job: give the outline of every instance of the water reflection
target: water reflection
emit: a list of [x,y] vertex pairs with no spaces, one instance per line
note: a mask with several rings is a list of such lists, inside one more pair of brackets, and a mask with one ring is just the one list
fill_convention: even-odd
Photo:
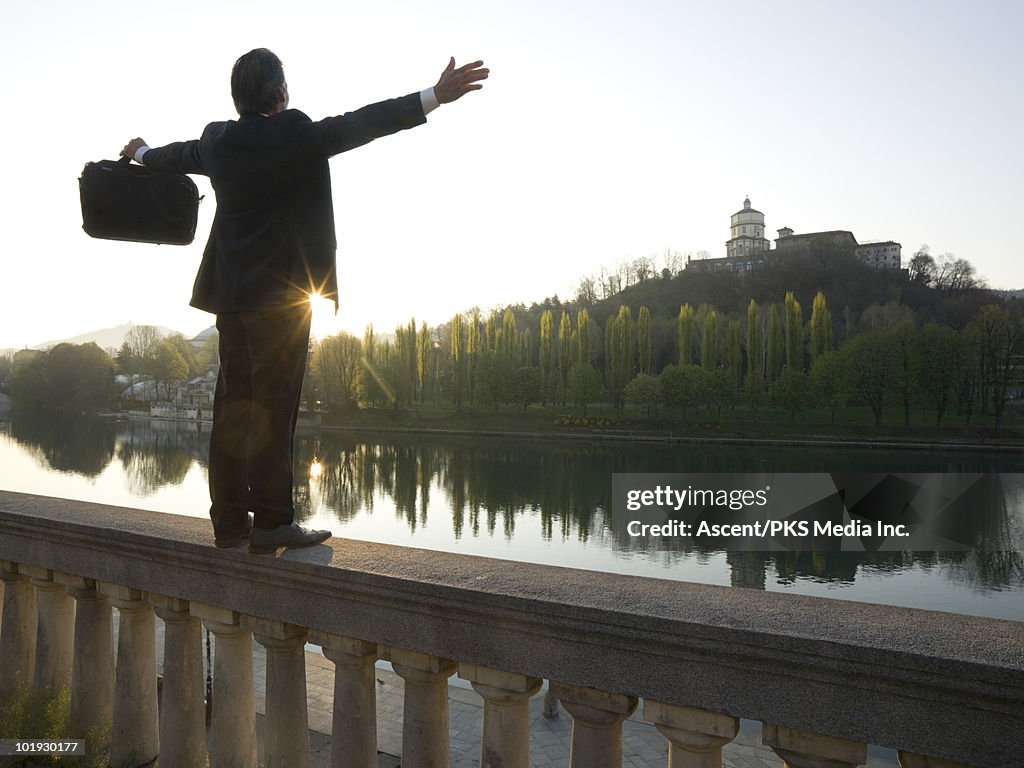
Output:
[[[615,473],[814,472],[1024,472],[1024,456],[1015,453],[789,449],[735,446],[688,446],[573,443],[508,439],[446,438],[420,435],[399,437],[328,432],[298,436],[296,447],[296,503],[300,521],[328,511],[343,527],[361,516],[392,513],[408,531],[410,546],[426,525],[450,520],[453,542],[485,538],[513,541],[520,526],[538,526],[542,541],[600,548],[624,560],[641,557],[650,563],[650,576],[687,561],[699,563],[724,562],[732,586],[761,589],[772,583],[785,586],[808,582],[842,587],[861,578],[912,571],[971,592],[990,593],[1002,590],[1024,591],[1024,557],[1022,553],[1024,488],[1004,488],[1011,507],[969,534],[987,541],[985,553],[877,552],[728,552],[694,545],[689,539],[630,538],[611,510],[611,480]],[[14,412],[8,434],[40,467],[93,479],[116,461],[132,496],[143,498],[181,483],[194,465],[207,466],[208,426],[151,420],[43,419]],[[204,499],[196,501],[195,510],[206,509]]]

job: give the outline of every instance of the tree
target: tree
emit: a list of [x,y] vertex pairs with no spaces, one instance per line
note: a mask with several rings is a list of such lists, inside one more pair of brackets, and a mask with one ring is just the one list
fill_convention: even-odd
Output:
[[811,341],[810,358],[812,366],[817,358],[831,349],[832,343],[832,321],[830,312],[827,307],[824,294],[820,291],[815,295],[812,305],[811,328]]
[[577,315],[576,329],[577,349],[577,362],[587,364],[591,364],[592,347],[589,313],[585,307],[580,309]]
[[576,407],[582,408],[584,416],[586,414],[587,406],[598,398],[601,392],[601,381],[600,376],[591,363],[574,363],[569,372],[567,391]]
[[317,342],[315,355],[321,381],[321,399],[331,412],[343,412],[355,408],[359,398],[359,376],[364,355],[361,340],[350,334],[342,332],[325,338]]
[[911,282],[924,286],[931,286],[935,280],[936,274],[936,266],[935,259],[930,255],[928,245],[922,245],[915,253],[911,259],[908,266],[908,274]]
[[827,351],[817,357],[811,365],[810,378],[813,398],[815,402],[830,409],[831,423],[835,423],[836,411],[844,406],[848,397],[848,383],[849,377],[843,366],[843,359],[837,351]]
[[679,365],[686,365],[692,363],[693,359],[692,354],[693,324],[694,310],[689,304],[685,304],[680,307],[678,318],[678,361]]
[[188,365],[177,346],[169,339],[165,339],[158,343],[155,352],[155,358],[152,364],[151,372],[159,390],[159,385],[163,383],[165,398],[170,399],[170,386],[171,382],[184,380],[189,374]]
[[513,403],[520,406],[525,411],[529,405],[539,401],[541,396],[541,381],[540,370],[535,367],[519,367],[513,373],[510,385],[510,395]]
[[926,396],[936,411],[936,427],[940,426],[948,405],[955,396],[955,390],[957,383],[957,357],[964,353],[957,348],[964,343],[963,337],[951,328],[933,323],[929,323],[921,327],[915,337],[912,352],[916,389]]
[[17,352],[11,361],[10,393],[15,405],[61,413],[83,413],[97,410],[107,405],[113,394],[114,365],[109,355],[93,343],[78,345],[62,343],[45,352],[26,350]]
[[803,371],[803,327],[801,306],[792,292],[787,292],[785,299],[785,340],[786,364],[790,369]]
[[893,357],[893,388],[900,398],[903,406],[904,418],[904,428],[910,428],[911,406],[911,400],[916,388],[916,378],[914,368],[914,348],[916,329],[913,321],[900,323],[889,330],[891,337],[891,346]]
[[540,336],[539,357],[542,393],[542,403],[553,397],[555,364],[554,355],[554,327],[553,314],[550,309],[546,309],[540,316]]
[[784,349],[785,341],[782,327],[779,316],[777,305],[773,304],[770,308],[768,328],[768,337],[766,363],[766,378],[769,385],[779,376],[785,364]]
[[796,412],[806,407],[811,395],[810,379],[803,371],[795,368],[787,367],[771,385],[769,391],[772,402],[776,407],[784,408],[790,415],[791,423],[795,422]]
[[480,403],[493,405],[495,413],[499,405],[509,402],[512,397],[511,379],[514,370],[510,359],[504,355],[496,352],[487,352],[480,357],[476,385],[477,390],[476,396]]
[[1021,323],[1002,306],[993,304],[984,306],[970,325],[971,331],[978,340],[979,368],[981,375],[982,404],[984,413],[986,400],[990,398],[992,403],[996,427],[1000,426],[1008,394],[1009,385],[1015,366],[1015,359],[1021,344]]
[[638,338],[637,341],[639,361],[639,372],[650,375],[653,371],[653,344],[651,334],[651,323],[650,312],[646,306],[640,306],[637,333]]
[[658,404],[662,401],[663,397],[659,380],[647,373],[640,373],[626,386],[624,394],[626,401],[632,404],[645,407],[647,417],[651,418],[656,412]]
[[664,368],[658,376],[665,402],[670,406],[679,408],[682,413],[683,420],[685,423],[687,409],[699,405],[703,399],[703,369],[693,364],[681,365],[670,365]]
[[739,320],[729,320],[726,330],[726,337],[724,358],[725,368],[730,372],[733,390],[738,390],[742,385],[742,363],[743,359],[740,324]]
[[718,317],[715,309],[709,309],[704,318],[701,350],[701,365],[705,371],[714,371],[718,366]]
[[746,347],[747,365],[747,391],[754,396],[762,390],[764,377],[763,342],[763,335],[764,331],[761,311],[756,301],[751,299],[748,306],[747,317],[747,343]]
[[457,313],[450,322],[449,334],[450,338],[449,349],[449,354],[452,368],[453,400],[456,409],[461,409],[463,393],[463,389],[465,382],[465,363],[463,350],[464,336],[462,315]]
[[621,412],[623,401],[623,393],[626,385],[633,378],[635,353],[633,324],[631,312],[627,305],[620,305],[618,315],[609,317],[606,325],[605,346],[606,350],[605,371],[606,387],[617,412]]
[[475,307],[471,312],[466,334],[466,383],[472,402],[475,397],[477,368],[483,349],[483,341],[481,333],[481,321],[479,309]]
[[564,404],[569,385],[569,373],[573,364],[572,345],[572,324],[569,312],[563,310],[558,329],[558,342],[559,356],[558,361],[561,390],[561,402]]
[[965,258],[958,258],[951,254],[947,253],[942,255],[936,260],[933,284],[936,289],[942,292],[955,295],[959,295],[976,288],[981,287],[982,281],[977,277],[975,268]]
[[849,377],[850,389],[859,396],[870,408],[874,416],[876,426],[882,425],[882,411],[886,397],[894,383],[895,356],[893,352],[893,336],[885,329],[861,334],[854,337],[840,349],[843,359],[844,369]]

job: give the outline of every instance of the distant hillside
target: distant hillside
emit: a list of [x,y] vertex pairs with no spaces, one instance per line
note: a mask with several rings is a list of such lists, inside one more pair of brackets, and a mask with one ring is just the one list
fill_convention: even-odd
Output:
[[[102,349],[119,349],[127,334],[137,324],[127,323],[115,327],[91,331],[79,335],[71,338],[52,340],[31,346],[32,349],[48,349],[61,343],[82,344],[94,342]],[[181,333],[172,329],[161,326],[156,326],[158,332],[164,337]],[[209,332],[208,330],[201,332],[200,336]]]

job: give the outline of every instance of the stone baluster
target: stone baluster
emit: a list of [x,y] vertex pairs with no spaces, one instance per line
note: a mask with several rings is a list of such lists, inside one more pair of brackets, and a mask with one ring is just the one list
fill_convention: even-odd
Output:
[[770,747],[786,764],[790,768],[853,768],[866,762],[866,743],[791,728],[775,724],[763,723],[762,740],[765,745]]
[[386,649],[395,671],[405,682],[403,710],[402,768],[446,768],[449,764],[449,733],[447,680],[456,671],[456,663],[450,660],[402,649]]
[[54,572],[48,569],[22,565],[20,571],[30,577],[32,586],[36,589],[37,611],[38,617],[34,666],[33,685],[37,690],[55,693],[65,690],[70,691],[72,674],[75,609],[74,600],[67,594],[64,585],[54,579]]
[[637,707],[637,698],[619,694],[614,694],[586,687],[557,683],[552,683],[550,687],[554,696],[560,700],[562,705],[573,717],[570,758],[570,768],[620,768],[622,761],[622,738],[621,725]]
[[480,764],[481,768],[529,768],[529,699],[540,690],[542,679],[492,669],[471,664],[459,664],[459,676],[470,681],[474,689],[484,700],[483,726]]
[[241,620],[242,626],[252,631],[256,641],[266,649],[266,700],[264,726],[264,763],[267,768],[309,768],[309,735],[304,646],[308,637],[308,629],[273,620],[243,616]]
[[652,723],[669,741],[669,768],[722,768],[722,747],[734,739],[739,732],[739,720],[735,717],[694,708],[678,706],[645,699],[643,707],[644,719]]
[[941,758],[926,756],[900,750],[898,753],[898,761],[900,768],[968,768],[966,764]]
[[209,750],[210,768],[257,768],[253,674],[252,633],[240,626],[238,613],[230,610],[194,602],[190,602],[190,614],[202,619],[206,627],[215,635],[215,649],[213,679],[213,703]]
[[119,611],[118,637],[110,760],[115,766],[142,766],[155,760],[159,754],[159,741],[155,617],[152,607],[145,601],[145,592],[106,582],[100,582],[98,588]]
[[315,631],[310,636],[311,642],[321,645],[324,656],[335,664],[331,758],[331,768],[376,768],[378,761],[377,751],[375,665],[377,654],[376,644],[356,639]]
[[0,575],[4,583],[2,623],[0,627],[0,694],[11,694],[20,686],[32,683],[35,654],[37,626],[36,592],[31,585],[28,577],[21,572],[18,564],[7,561],[0,561]]
[[205,768],[207,764],[204,675],[202,653],[202,628],[199,619],[189,614],[189,602],[151,593],[148,600],[164,623],[163,683],[161,698],[160,721],[161,764],[183,768]]
[[77,737],[90,737],[108,744],[112,722],[115,672],[111,601],[98,591],[94,580],[66,574],[55,575],[75,602],[75,619],[70,711],[70,734]]

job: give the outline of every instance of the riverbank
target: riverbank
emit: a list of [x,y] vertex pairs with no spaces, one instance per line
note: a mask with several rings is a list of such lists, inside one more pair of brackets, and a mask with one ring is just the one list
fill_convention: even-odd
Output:
[[760,446],[889,448],[912,450],[955,450],[1024,451],[1024,432],[1017,423],[997,430],[991,425],[937,427],[914,422],[909,429],[886,425],[877,427],[854,414],[852,419],[834,424],[751,421],[748,413],[734,413],[722,420],[700,421],[645,420],[598,412],[585,417],[561,409],[536,407],[523,411],[499,411],[468,409],[460,412],[444,411],[427,406],[410,409],[362,409],[342,416],[318,415],[299,419],[302,432],[320,431],[395,434],[428,434],[441,436],[608,442]]

